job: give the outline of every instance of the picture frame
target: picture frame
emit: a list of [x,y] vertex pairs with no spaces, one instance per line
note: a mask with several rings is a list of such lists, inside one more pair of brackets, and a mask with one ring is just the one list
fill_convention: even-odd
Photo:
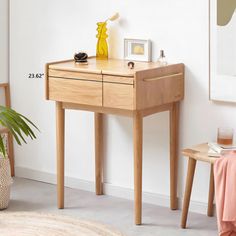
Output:
[[236,67],[235,63],[236,59],[236,2],[227,1],[221,0],[209,0],[209,96],[210,100],[215,101],[236,102]]
[[150,62],[151,60],[151,42],[150,40],[140,39],[135,39],[125,38],[124,41],[124,58],[125,60],[138,61]]

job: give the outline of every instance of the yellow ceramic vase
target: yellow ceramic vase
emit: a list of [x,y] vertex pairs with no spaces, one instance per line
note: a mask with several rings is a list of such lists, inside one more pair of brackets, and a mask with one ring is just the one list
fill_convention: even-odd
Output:
[[98,22],[97,25],[97,32],[98,32],[96,36],[98,38],[96,50],[96,57],[99,59],[108,59],[108,45],[106,40],[108,36],[106,32],[107,30],[107,23],[105,22]]

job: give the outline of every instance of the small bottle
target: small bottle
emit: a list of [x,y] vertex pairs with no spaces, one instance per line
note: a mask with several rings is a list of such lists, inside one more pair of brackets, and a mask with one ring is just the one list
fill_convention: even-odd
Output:
[[160,57],[158,58],[158,62],[160,65],[161,66],[166,66],[168,64],[164,53],[164,50],[160,50]]

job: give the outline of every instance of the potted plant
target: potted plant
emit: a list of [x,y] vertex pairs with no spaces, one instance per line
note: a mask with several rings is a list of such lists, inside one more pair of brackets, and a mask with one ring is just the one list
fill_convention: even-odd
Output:
[[[31,127],[38,129],[31,121],[21,114],[18,113],[12,109],[0,105],[0,125],[8,129],[11,134],[12,134],[18,145],[22,145],[22,142],[26,143],[25,137],[29,137],[34,140],[36,137]],[[4,209],[8,207],[9,203],[10,195],[10,188],[12,181],[10,170],[10,163],[8,158],[6,149],[7,149],[5,140],[4,135],[1,134],[0,137],[0,209]]]

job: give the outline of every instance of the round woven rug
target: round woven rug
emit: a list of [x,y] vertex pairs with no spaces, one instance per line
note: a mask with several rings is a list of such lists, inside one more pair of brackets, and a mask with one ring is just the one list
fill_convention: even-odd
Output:
[[75,218],[65,216],[48,214],[40,213],[19,213],[6,213],[0,212],[0,235],[3,236],[125,236],[120,233],[116,231],[108,226],[88,221],[81,220],[74,217]]

